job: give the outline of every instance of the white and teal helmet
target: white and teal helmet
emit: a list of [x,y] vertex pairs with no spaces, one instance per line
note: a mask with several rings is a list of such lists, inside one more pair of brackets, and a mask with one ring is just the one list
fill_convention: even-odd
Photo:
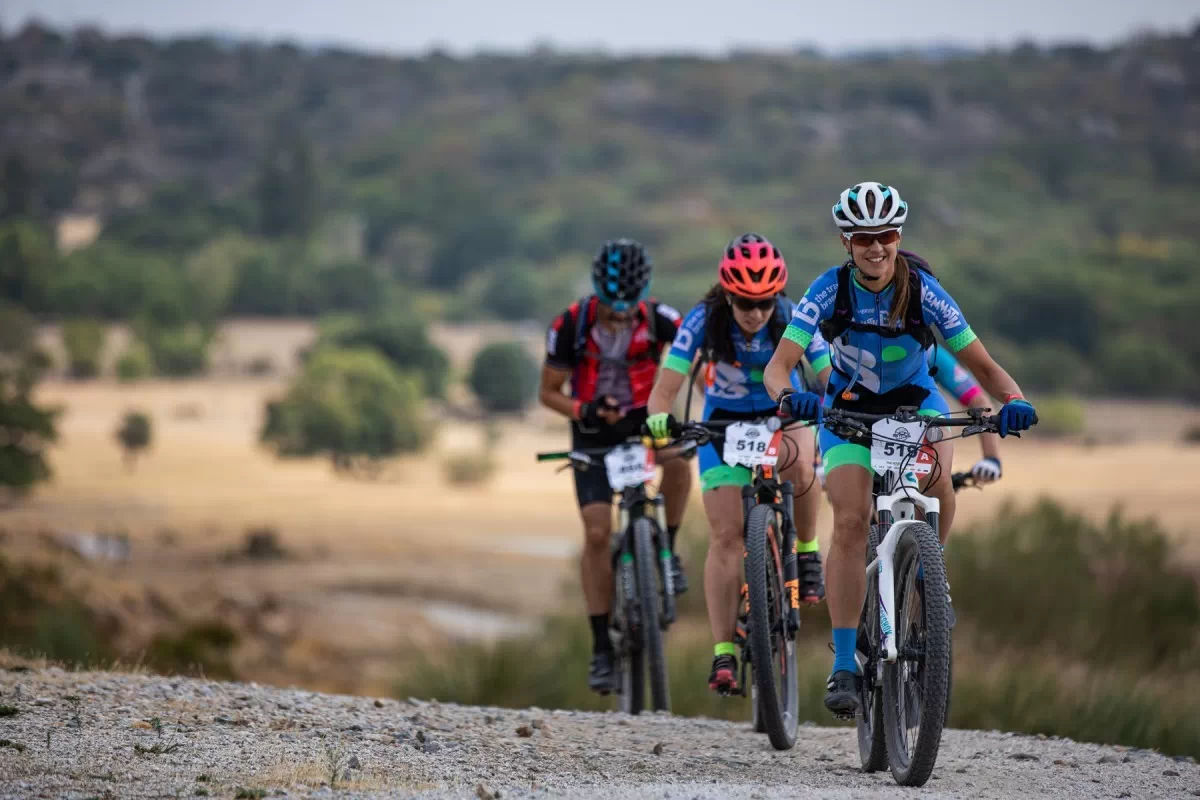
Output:
[[884,226],[901,226],[907,218],[908,206],[901,198],[896,189],[877,182],[863,182],[845,190],[841,194],[838,202],[832,207],[832,215],[837,226],[842,229]]

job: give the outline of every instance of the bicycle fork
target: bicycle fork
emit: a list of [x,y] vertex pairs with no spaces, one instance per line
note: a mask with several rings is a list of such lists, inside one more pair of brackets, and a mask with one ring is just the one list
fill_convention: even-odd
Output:
[[[795,551],[796,533],[793,514],[794,500],[794,485],[789,481],[783,481],[779,489],[781,502],[773,504],[783,517],[782,531],[783,535],[782,547],[784,584],[787,601],[787,611],[786,620],[788,637],[793,639],[800,626],[798,558]],[[742,486],[743,519],[748,521],[750,513],[756,502],[756,491],[753,485]]]

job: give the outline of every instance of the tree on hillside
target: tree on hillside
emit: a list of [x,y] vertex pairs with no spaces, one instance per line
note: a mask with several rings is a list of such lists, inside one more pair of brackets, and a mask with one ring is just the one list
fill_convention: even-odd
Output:
[[51,470],[46,457],[46,451],[57,436],[55,424],[60,409],[39,406],[33,399],[34,388],[49,364],[49,359],[35,347],[35,327],[33,321],[23,310],[9,306],[0,307],[0,440],[0,502],[7,504],[37,484],[50,478]]
[[152,439],[152,424],[150,416],[142,412],[128,411],[124,417],[116,432],[116,438],[123,450],[123,459],[127,470],[132,471],[139,453],[149,447]]
[[40,310],[47,301],[47,288],[56,273],[57,257],[52,239],[48,231],[41,226],[24,219],[12,219],[0,224],[0,298],[33,310]]
[[298,136],[289,142],[277,141],[270,149],[260,169],[256,189],[260,230],[266,236],[306,235],[312,231],[317,219],[319,203],[319,189],[315,163],[311,144],[304,136]]
[[326,349],[315,352],[283,400],[268,403],[261,440],[281,457],[329,456],[336,471],[352,474],[376,475],[380,460],[397,454],[422,450],[430,438],[430,425],[425,418],[419,379],[400,374],[382,355],[369,349],[351,350]]
[[15,153],[10,153],[4,160],[0,182],[0,219],[7,219],[32,216],[35,206],[35,178],[25,159]]
[[95,320],[87,319],[74,319],[64,323],[62,329],[62,342],[68,356],[68,373],[72,378],[81,379],[93,378],[99,375],[101,370],[101,360],[105,346],[106,330],[103,324]]

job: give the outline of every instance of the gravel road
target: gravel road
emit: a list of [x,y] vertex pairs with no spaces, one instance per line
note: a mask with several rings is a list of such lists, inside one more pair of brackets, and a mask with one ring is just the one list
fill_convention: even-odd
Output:
[[853,730],[805,726],[795,750],[780,754],[745,724],[654,715],[633,718],[621,714],[463,707],[439,703],[318,694],[306,691],[122,673],[73,672],[51,669],[0,672],[0,798],[329,797],[515,798],[519,797],[792,798],[928,797],[933,798],[1155,798],[1200,796],[1200,767],[1188,759],[1174,759],[1152,752],[993,732],[953,730],[946,733],[934,779],[920,792],[899,789],[888,774],[859,773]]

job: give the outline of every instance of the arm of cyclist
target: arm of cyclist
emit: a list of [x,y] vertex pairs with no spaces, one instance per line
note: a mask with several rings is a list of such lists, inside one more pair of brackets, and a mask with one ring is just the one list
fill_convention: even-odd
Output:
[[674,421],[670,412],[680,390],[687,380],[687,374],[665,366],[659,372],[647,405],[648,416],[646,424],[656,442],[669,438],[669,429]]
[[569,396],[562,388],[570,378],[577,357],[570,334],[574,327],[573,319],[569,310],[554,320],[547,332],[546,351],[539,386],[539,401],[545,406],[571,420],[594,426],[602,423],[613,424],[621,418],[622,412],[610,398],[602,398],[599,403],[583,403]]
[[996,398],[1004,398],[1005,402],[1000,411],[998,424],[1000,437],[1005,437],[1011,432],[1027,430],[1038,421],[1035,409],[1024,397],[1019,386],[1003,368],[993,360],[980,340],[975,339],[957,354],[961,361],[978,379],[986,391]]
[[[813,392],[799,392],[792,387],[791,374],[819,334],[818,327],[820,321],[832,312],[834,295],[820,284],[829,277],[825,274],[814,283],[796,305],[791,319],[769,363],[764,371],[764,383],[770,396],[779,402],[782,410],[788,411],[793,418],[804,420],[816,419],[820,412],[821,397]],[[828,368],[810,361],[814,369],[828,377]],[[811,299],[813,295],[826,297],[824,307]]]
[[[985,483],[993,482],[1001,477],[1002,471],[1000,458],[999,435],[992,433],[984,433],[979,436],[982,454],[982,458],[971,468],[971,474],[979,481]],[[970,398],[967,405],[973,408],[991,408],[991,401],[980,391]]]
[[[954,357],[945,346],[931,348],[935,377],[940,386],[963,405],[970,408],[986,409],[994,407],[978,382]],[[987,483],[1000,479],[1002,471],[999,452],[999,436],[993,433],[986,433],[979,436],[982,456],[969,472],[978,482]]]
[[660,441],[669,438],[669,429],[674,421],[670,415],[670,411],[681,389],[687,380],[697,353],[703,347],[706,324],[706,306],[702,303],[691,309],[681,323],[662,367],[659,371],[647,406],[648,416],[646,424],[653,438]]
[[1010,433],[1027,430],[1037,422],[1036,412],[1031,404],[1023,398],[1020,388],[1007,372],[995,362],[966,321],[957,304],[936,281],[930,281],[925,287],[922,306],[927,319],[932,319],[944,338],[949,349],[993,397],[1002,398],[1005,402],[998,415],[998,433],[1003,438]]

